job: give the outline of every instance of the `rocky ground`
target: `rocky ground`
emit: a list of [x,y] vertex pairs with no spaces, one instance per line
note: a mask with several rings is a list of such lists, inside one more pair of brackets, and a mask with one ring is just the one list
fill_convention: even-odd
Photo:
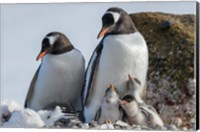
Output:
[[195,32],[195,15],[179,15],[159,13],[145,12],[147,13],[139,13],[130,15],[139,31],[143,34],[148,46],[149,50],[149,59],[148,82],[147,91],[145,101],[146,103],[154,106],[159,113],[166,124],[174,124],[177,128],[182,129],[195,129],[196,119],[196,89],[195,85],[196,81],[194,75],[194,66]]
[[[195,44],[194,40],[195,34],[195,15],[178,15],[159,13],[145,12],[147,13],[139,13],[130,15],[139,31],[143,34],[149,49],[149,62],[148,79],[146,96],[144,100],[148,104],[154,106],[165,123],[165,127],[161,128],[157,127],[153,128],[149,128],[144,126],[139,126],[135,125],[131,126],[124,122],[120,121],[120,120],[112,124],[104,124],[100,125],[95,122],[89,124],[80,122],[76,115],[65,114],[62,112],[62,108],[58,107],[52,111],[44,111],[34,112],[34,111],[21,108],[14,103],[6,103],[1,106],[1,124],[0,122],[1,127],[47,127],[87,129],[118,129],[151,130],[155,129],[160,130],[192,130],[196,129],[196,98],[195,83],[196,81],[194,75],[194,50]],[[30,121],[35,123],[31,124]]]

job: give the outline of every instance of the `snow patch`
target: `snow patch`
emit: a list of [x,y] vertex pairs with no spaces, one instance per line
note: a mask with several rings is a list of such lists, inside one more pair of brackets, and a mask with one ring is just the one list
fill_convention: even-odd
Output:
[[28,108],[24,108],[18,104],[18,103],[13,100],[3,100],[5,101],[1,101],[0,110],[0,119],[1,117],[0,123],[0,127],[5,128],[34,128],[49,127],[53,126],[55,122],[61,118],[66,118],[67,114],[64,114],[59,106],[58,106],[53,110],[40,110],[37,112],[33,110]]

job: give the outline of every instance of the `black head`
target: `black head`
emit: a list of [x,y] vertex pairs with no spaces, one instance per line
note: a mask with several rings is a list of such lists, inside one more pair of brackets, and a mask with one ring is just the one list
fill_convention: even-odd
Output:
[[134,96],[130,95],[126,95],[121,99],[129,103],[135,100]]
[[102,19],[102,28],[98,36],[98,38],[99,38],[105,35],[112,34],[127,34],[132,33],[136,31],[137,31],[133,22],[127,12],[126,13],[123,9],[115,7],[111,7],[113,8],[109,8],[103,16]]
[[42,48],[40,53],[37,58],[38,61],[40,59],[47,54],[53,54],[55,55],[64,53],[73,49],[74,48],[73,46],[67,37],[63,34],[59,32],[52,32],[48,34],[47,34],[43,40],[42,43]]

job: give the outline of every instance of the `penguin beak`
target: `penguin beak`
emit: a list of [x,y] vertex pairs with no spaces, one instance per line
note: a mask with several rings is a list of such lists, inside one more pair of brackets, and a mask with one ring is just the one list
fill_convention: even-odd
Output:
[[38,61],[39,60],[44,57],[47,53],[47,50],[45,50],[41,52],[40,51],[39,55],[38,55],[36,60]]
[[127,101],[123,100],[120,100],[119,103],[122,107],[124,105],[127,104]]
[[128,73],[128,78],[129,80],[133,80],[132,76],[129,74]]
[[99,33],[97,39],[101,38],[103,36],[109,31],[109,27],[103,27]]

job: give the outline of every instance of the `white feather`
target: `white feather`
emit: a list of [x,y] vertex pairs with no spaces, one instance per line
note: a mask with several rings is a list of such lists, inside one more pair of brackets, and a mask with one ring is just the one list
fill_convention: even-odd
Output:
[[50,45],[53,45],[55,41],[56,41],[59,36],[55,35],[54,36],[50,36],[46,37],[49,41]]
[[158,114],[149,109],[145,107],[142,108],[144,109],[153,116],[153,118],[152,123],[158,125],[162,127],[164,126],[164,124],[162,120]]

